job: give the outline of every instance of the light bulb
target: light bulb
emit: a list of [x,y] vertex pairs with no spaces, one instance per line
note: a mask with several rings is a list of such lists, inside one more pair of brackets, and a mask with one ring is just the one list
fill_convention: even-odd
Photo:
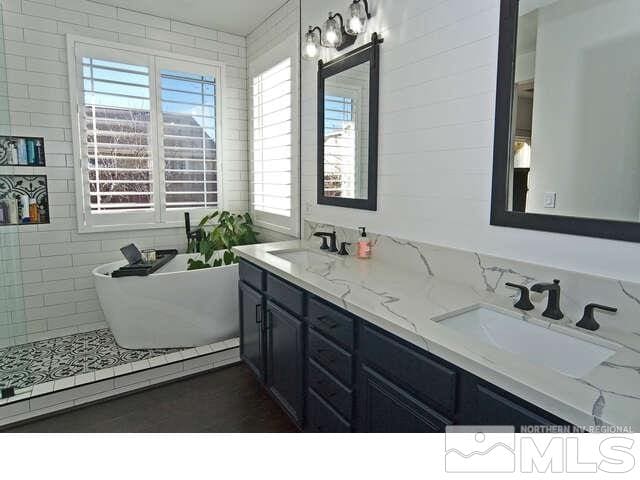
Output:
[[318,50],[315,44],[309,42],[306,46],[306,54],[308,58],[313,58],[317,56]]
[[354,0],[352,4],[349,7],[349,12],[346,24],[346,32],[352,35],[357,35],[365,31],[368,17],[367,11],[364,6],[362,0]]
[[323,42],[321,43],[325,46],[330,47],[335,47],[339,46],[342,42],[342,35],[341,26],[332,14],[333,13],[329,12],[329,17],[325,22],[322,31],[323,31],[322,38]]
[[316,27],[315,29],[309,26],[309,31],[305,34],[303,54],[302,55],[305,60],[314,60],[318,56],[320,48],[320,39],[317,30],[320,30]]
[[349,32],[360,33],[362,32],[362,24],[359,18],[355,17],[352,17],[349,21],[349,27],[347,31]]
[[335,32],[336,31],[331,30],[327,32],[326,37],[327,42],[331,44],[331,45],[335,45],[337,40],[337,36]]

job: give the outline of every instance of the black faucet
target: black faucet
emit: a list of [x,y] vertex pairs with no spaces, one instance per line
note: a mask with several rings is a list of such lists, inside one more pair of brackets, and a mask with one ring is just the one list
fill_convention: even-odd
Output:
[[581,320],[577,322],[576,326],[589,330],[593,331],[597,330],[600,326],[594,317],[593,310],[597,309],[613,313],[617,312],[617,308],[605,306],[599,304],[591,303],[585,306],[583,316]]
[[531,303],[529,296],[529,290],[526,286],[508,282],[504,285],[511,287],[519,289],[521,294],[519,299],[514,305],[514,307],[527,311],[532,310],[536,307]]
[[543,316],[557,320],[561,319],[565,316],[560,309],[560,281],[554,278],[553,283],[537,283],[532,286],[531,290],[538,293],[548,291],[548,303],[546,308],[542,314]]
[[[332,233],[326,232],[316,232],[312,235],[314,236],[322,238],[323,240],[322,244],[320,248],[324,250],[328,250],[331,252],[338,252],[337,244],[336,239],[336,234],[335,229]],[[328,247],[326,240],[328,237],[330,241],[330,245]]]

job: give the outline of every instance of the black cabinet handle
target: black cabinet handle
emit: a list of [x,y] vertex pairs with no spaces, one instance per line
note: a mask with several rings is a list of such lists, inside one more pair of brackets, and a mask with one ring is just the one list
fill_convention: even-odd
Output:
[[317,354],[322,356],[323,359],[330,363],[334,363],[336,360],[335,356],[332,351],[333,350],[323,348],[319,348],[315,350]]
[[256,324],[258,324],[262,323],[262,308],[261,310],[262,305],[260,304],[258,304],[255,306],[256,310]]
[[318,320],[330,329],[334,329],[339,325],[335,322],[330,321],[332,320],[327,319],[325,315],[320,315],[322,316],[317,316],[316,319]]

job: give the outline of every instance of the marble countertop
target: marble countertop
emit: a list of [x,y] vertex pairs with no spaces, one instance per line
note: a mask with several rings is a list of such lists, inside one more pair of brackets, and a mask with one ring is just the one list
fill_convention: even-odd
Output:
[[[571,325],[576,319],[567,319],[561,323],[545,320],[537,309],[526,313],[513,308],[513,298],[486,291],[481,291],[463,283],[458,284],[404,269],[376,259],[362,260],[349,256],[323,255],[306,264],[293,263],[271,253],[284,250],[310,249],[305,241],[295,240],[237,247],[233,249],[239,256],[364,319],[506,390],[575,425],[584,427],[621,426],[640,432],[640,338],[631,338],[613,333],[593,335]],[[617,344],[616,353],[582,378],[574,379],[549,369],[535,365],[515,355],[464,335],[433,320],[443,315],[467,309],[476,305],[488,305],[516,315],[523,321],[534,321],[552,329],[572,328],[575,334],[602,344],[602,339]]]

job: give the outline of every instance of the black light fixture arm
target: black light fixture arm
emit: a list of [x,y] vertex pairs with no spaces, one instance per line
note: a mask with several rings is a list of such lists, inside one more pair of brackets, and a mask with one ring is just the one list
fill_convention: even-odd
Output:
[[368,1],[366,0],[354,0],[354,3],[358,3],[361,1],[364,3],[365,12],[367,16],[367,17],[369,20],[372,16],[369,10],[369,9]]
[[334,19],[335,17],[339,17],[340,21],[340,27],[344,32],[344,21],[342,15],[338,12],[337,12],[327,17],[330,19]]
[[322,35],[322,31],[320,27],[318,26],[313,27],[313,29],[310,25],[307,33],[312,33],[317,30],[319,35],[321,36]]

